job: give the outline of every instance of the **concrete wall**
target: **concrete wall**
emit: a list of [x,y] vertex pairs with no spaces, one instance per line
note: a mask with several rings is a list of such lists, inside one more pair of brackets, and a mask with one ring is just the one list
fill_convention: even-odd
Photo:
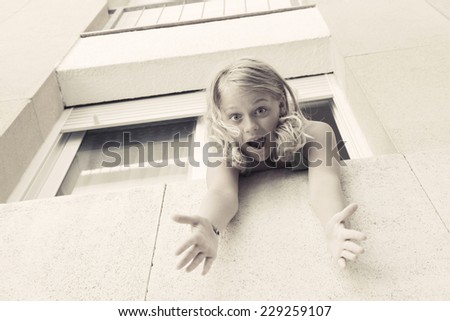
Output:
[[71,0],[67,1],[47,0],[34,0],[30,1],[1,1],[0,6],[0,48],[0,115],[0,158],[1,162],[0,173],[0,201],[4,203],[31,160],[63,110],[63,104],[54,72],[56,67],[78,39],[81,32],[98,27],[105,23],[107,18],[106,0]]
[[[195,214],[206,188],[204,181],[149,186],[105,193],[67,196],[0,205],[0,300],[450,300],[450,246],[448,196],[438,191],[448,186],[450,179],[437,186],[431,182],[440,175],[439,166],[427,167],[427,159],[413,155],[413,167],[400,153],[368,159],[349,161],[343,171],[343,188],[347,199],[361,206],[350,220],[351,226],[364,231],[369,238],[364,243],[366,252],[343,272],[331,263],[321,225],[312,211],[308,201],[307,173],[276,170],[258,173],[243,179],[240,184],[240,211],[220,237],[218,257],[206,278],[196,271],[189,274],[175,269],[178,258],[174,254],[176,248],[189,236],[190,228],[173,222],[169,216],[180,213]],[[450,153],[448,149],[433,155],[448,162]],[[424,189],[424,176],[430,188]]]
[[331,31],[336,50],[335,54],[340,60],[337,75],[346,91],[350,102],[360,122],[371,129],[366,131],[369,141],[373,142],[375,150],[383,153],[395,150],[405,153],[434,149],[450,145],[450,128],[447,123],[450,118],[450,94],[447,88],[450,81],[450,35],[449,8],[445,1],[402,0],[393,1],[385,0],[369,0],[364,2],[355,0],[339,1],[317,0],[318,7]]

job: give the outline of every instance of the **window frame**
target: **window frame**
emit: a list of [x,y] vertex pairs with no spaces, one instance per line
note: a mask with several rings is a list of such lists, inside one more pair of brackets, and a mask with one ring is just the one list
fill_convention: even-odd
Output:
[[[10,202],[51,197],[55,196],[75,156],[87,130],[139,124],[154,122],[165,120],[197,117],[194,139],[203,146],[207,139],[205,120],[203,116],[206,110],[206,94],[204,90],[195,92],[182,93],[118,102],[112,102],[90,106],[74,107],[65,110],[30,165],[8,200]],[[296,93],[300,102],[328,99],[332,100],[332,112],[351,159],[374,156],[358,124],[342,91],[339,86],[333,73],[320,75],[288,79],[288,83]],[[195,180],[206,178],[206,165],[200,161],[200,167],[189,166],[188,179]],[[202,160],[202,147],[195,149],[195,159]],[[169,112],[166,111],[171,104],[178,107]],[[104,121],[108,116],[112,116],[110,120]],[[181,113],[178,106],[183,106]]]

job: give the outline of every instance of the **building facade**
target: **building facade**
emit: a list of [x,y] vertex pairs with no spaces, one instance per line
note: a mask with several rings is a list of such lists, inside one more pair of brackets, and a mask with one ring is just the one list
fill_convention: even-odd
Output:
[[[253,300],[414,299],[449,300],[450,245],[448,200],[450,147],[449,110],[450,56],[450,7],[442,0],[355,1],[165,1],[61,1],[44,0],[1,4],[0,115],[0,231],[1,300],[49,299],[86,300]],[[307,105],[326,100],[351,154],[342,173],[343,189],[348,200],[361,206],[349,223],[368,234],[365,255],[343,273],[329,263],[320,225],[309,207],[307,189],[307,172],[268,171],[243,179],[240,189],[240,212],[221,237],[219,257],[207,278],[175,271],[174,248],[189,231],[171,221],[169,216],[181,212],[195,213],[204,191],[204,167],[174,168],[165,173],[135,169],[102,171],[92,156],[102,146],[95,137],[130,126],[138,132],[143,125],[158,124],[166,129],[149,129],[159,133],[172,126],[177,133],[181,125],[199,141],[206,139],[201,117],[205,109],[204,92],[213,69],[240,56],[256,56],[274,65],[292,84]]]

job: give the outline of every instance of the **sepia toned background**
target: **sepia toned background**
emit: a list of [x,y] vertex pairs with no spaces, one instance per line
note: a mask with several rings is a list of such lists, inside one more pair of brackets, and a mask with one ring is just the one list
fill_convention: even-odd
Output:
[[[450,4],[443,0],[318,0],[314,1],[280,0],[147,1],[143,0],[22,0],[0,2],[0,272],[0,300],[450,300],[450,212],[448,208],[450,180],[450,24]],[[176,270],[175,247],[190,234],[188,227],[175,224],[169,217],[175,214],[195,214],[205,191],[204,168],[168,169],[164,172],[120,167],[113,173],[89,164],[98,159],[98,140],[88,146],[85,137],[99,137],[110,130],[115,138],[121,130],[156,124],[155,132],[161,133],[160,126],[195,121],[196,140],[206,140],[201,116],[205,109],[205,89],[215,68],[244,55],[266,60],[295,85],[301,101],[329,101],[351,156],[343,165],[342,184],[347,201],[360,204],[349,224],[367,233],[366,252],[344,271],[334,266],[328,256],[323,231],[310,206],[307,191],[307,172],[272,170],[240,179],[240,211],[220,237],[219,255],[208,276]]]

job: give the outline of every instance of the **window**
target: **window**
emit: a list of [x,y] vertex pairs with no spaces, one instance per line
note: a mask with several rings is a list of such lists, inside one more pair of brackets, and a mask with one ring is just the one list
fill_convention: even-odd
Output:
[[67,173],[56,195],[64,195],[84,193],[101,190],[113,190],[135,186],[184,180],[190,178],[190,172],[194,169],[188,164],[195,155],[190,154],[194,149],[194,135],[196,123],[196,119],[181,119],[183,120],[166,121],[125,127],[100,129],[87,131]]
[[[141,184],[164,183],[179,180],[188,180],[203,179],[206,173],[206,165],[202,160],[202,148],[194,148],[194,155],[180,154],[180,160],[185,161],[188,156],[199,162],[199,166],[174,166],[175,159],[171,153],[157,155],[149,153],[155,162],[167,160],[168,167],[147,166],[149,150],[144,147],[148,141],[170,142],[176,132],[180,132],[180,139],[185,139],[192,133],[193,141],[204,145],[206,138],[206,130],[202,116],[206,110],[206,99],[204,90],[187,93],[167,95],[136,100],[107,103],[67,109],[32,163],[26,174],[8,201],[14,201],[94,191],[96,187],[101,190]],[[306,115],[315,120],[326,121],[335,129],[338,139],[345,142],[345,148],[340,151],[343,159],[367,157],[372,155],[361,131],[332,74],[328,74],[287,80],[292,88],[296,91]],[[102,148],[107,141],[116,141],[122,145],[109,150],[125,157],[125,150],[129,149],[127,167],[123,158],[120,166],[99,166]],[[136,147],[133,141],[140,141],[142,148]],[[141,157],[143,156],[144,166],[140,169]],[[124,135],[125,131],[129,133],[128,142]],[[106,161],[113,161],[115,157],[109,157]]]
[[342,137],[339,127],[338,127],[334,116],[333,111],[336,107],[331,99],[324,100],[312,101],[301,103],[301,107],[304,114],[307,119],[324,122],[331,126],[336,136],[336,139],[339,152],[340,158],[344,160],[350,159],[346,146],[344,139]]

